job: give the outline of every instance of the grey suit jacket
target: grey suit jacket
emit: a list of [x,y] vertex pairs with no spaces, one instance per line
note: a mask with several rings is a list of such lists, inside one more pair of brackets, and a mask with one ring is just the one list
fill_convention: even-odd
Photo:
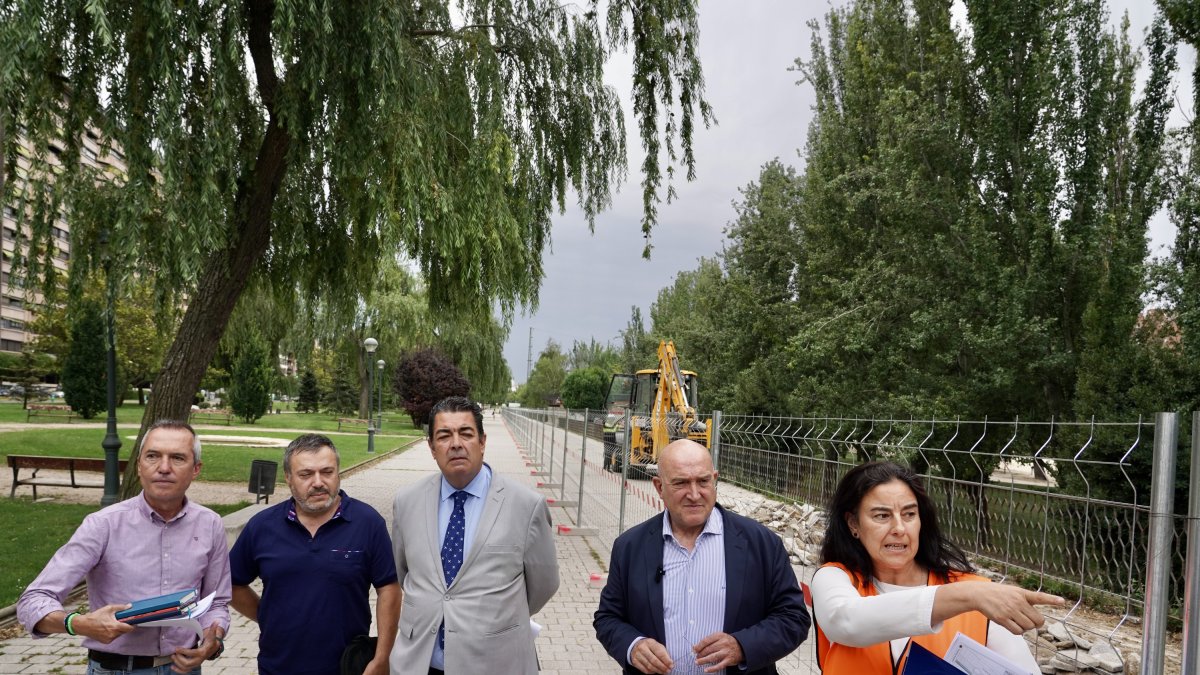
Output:
[[439,625],[445,620],[445,671],[458,674],[536,673],[538,668],[529,619],[551,599],[559,584],[558,567],[548,508],[542,496],[494,472],[490,487],[468,554],[453,584],[446,588],[441,562],[437,517],[441,473],[436,473],[399,492],[394,500],[393,543],[403,598],[398,635],[389,659],[391,675],[427,675]]

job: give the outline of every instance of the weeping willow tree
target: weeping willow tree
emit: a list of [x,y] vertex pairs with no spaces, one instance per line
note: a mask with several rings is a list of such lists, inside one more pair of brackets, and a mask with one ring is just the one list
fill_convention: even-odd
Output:
[[[669,199],[674,165],[693,173],[692,135],[696,122],[710,123],[697,52],[697,18],[694,0],[620,0],[560,5],[552,0],[433,2],[396,0],[218,3],[85,0],[0,0],[0,138],[4,161],[3,202],[18,204],[32,231],[27,267],[33,278],[51,279],[52,225],[61,213],[70,220],[75,280],[106,260],[116,269],[153,278],[164,298],[183,293],[188,307],[167,354],[143,420],[184,416],[239,297],[254,275],[309,296],[349,297],[373,278],[379,259],[399,253],[418,263],[432,305],[488,312],[495,302],[509,315],[518,304],[535,305],[552,213],[572,194],[592,223],[625,173],[625,127],[617,95],[601,79],[610,55],[629,48],[633,59],[633,110],[647,156],[641,168],[644,203],[643,230],[649,235],[663,191]],[[106,181],[80,162],[83,135],[91,128],[105,146],[121,149],[126,168]],[[136,475],[126,474],[123,495],[136,490]]]

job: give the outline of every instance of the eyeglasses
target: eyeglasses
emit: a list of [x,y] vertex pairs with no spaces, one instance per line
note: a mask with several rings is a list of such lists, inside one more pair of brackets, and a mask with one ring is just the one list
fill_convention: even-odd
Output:
[[166,457],[173,468],[182,468],[191,463],[191,458],[184,454],[180,453],[174,453],[169,455],[165,455],[160,452],[151,450],[142,453],[139,460],[144,466],[151,467],[159,466],[164,456]]

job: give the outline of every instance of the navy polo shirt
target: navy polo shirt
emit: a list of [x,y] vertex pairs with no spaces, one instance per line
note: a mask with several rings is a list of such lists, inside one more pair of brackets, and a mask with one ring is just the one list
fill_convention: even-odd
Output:
[[342,490],[340,504],[333,517],[319,528],[314,538],[298,520],[292,498],[264,510],[250,519],[230,552],[231,578],[233,585],[248,585],[261,576],[264,586],[257,615],[260,630],[258,663],[260,675],[289,674],[326,675],[339,672],[342,652],[353,637],[370,633],[369,585],[380,587],[398,581],[390,539],[383,517],[369,505],[349,498]]

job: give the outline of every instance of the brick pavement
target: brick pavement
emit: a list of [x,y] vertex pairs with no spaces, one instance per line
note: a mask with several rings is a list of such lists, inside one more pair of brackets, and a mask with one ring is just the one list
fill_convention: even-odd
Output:
[[[591,624],[602,582],[591,575],[603,573],[608,561],[608,548],[594,537],[560,536],[556,540],[561,582],[559,592],[535,618],[544,627],[536,642],[543,673],[547,675],[584,675],[594,673],[616,674],[620,670],[595,639]],[[371,504],[391,523],[391,500],[397,488],[411,483],[437,469],[425,443],[417,443],[411,449],[343,478],[342,487],[353,497]],[[76,638],[58,635],[39,640],[26,636],[0,641],[0,673],[16,675],[30,673],[85,674],[87,656]],[[233,611],[233,621],[223,657],[204,666],[205,675],[252,675],[256,674],[257,626]],[[498,417],[486,416],[484,425],[489,438],[485,458],[495,471],[514,477],[536,489],[537,478],[531,476],[517,443]],[[780,664],[780,671],[789,675],[816,673],[810,640]],[[552,517],[556,524],[574,524],[575,509],[552,508]],[[811,571],[797,569],[798,575],[811,576]]]

